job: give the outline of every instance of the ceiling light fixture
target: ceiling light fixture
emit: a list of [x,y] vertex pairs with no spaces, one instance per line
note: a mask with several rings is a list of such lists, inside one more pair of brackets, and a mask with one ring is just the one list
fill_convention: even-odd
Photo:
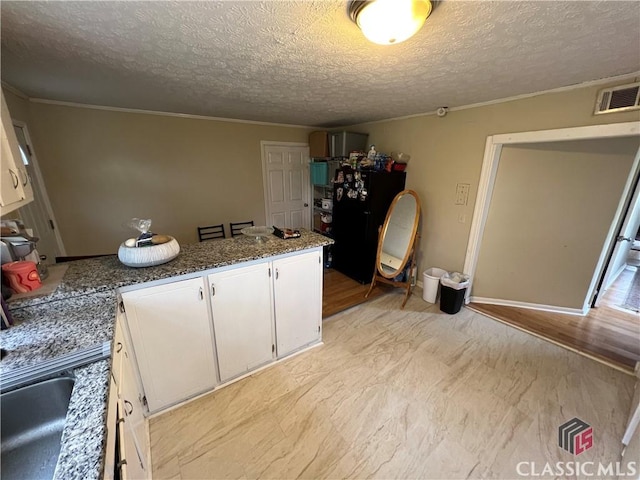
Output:
[[419,31],[432,10],[431,0],[352,0],[349,5],[348,10],[350,17],[360,28],[367,39],[374,43],[385,45],[396,44],[406,40]]

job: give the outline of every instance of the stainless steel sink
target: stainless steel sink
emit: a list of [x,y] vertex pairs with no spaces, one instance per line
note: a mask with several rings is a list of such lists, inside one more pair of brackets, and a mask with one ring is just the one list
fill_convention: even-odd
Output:
[[75,380],[69,376],[63,376],[32,384],[0,395],[0,428],[1,470],[3,480],[12,479],[52,479],[60,451],[61,439],[71,395]]

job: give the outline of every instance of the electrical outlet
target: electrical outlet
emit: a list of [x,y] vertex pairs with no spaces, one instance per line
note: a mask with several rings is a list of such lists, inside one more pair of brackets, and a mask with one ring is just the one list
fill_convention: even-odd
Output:
[[470,184],[462,183],[458,183],[456,187],[455,205],[467,205],[468,201],[469,192]]

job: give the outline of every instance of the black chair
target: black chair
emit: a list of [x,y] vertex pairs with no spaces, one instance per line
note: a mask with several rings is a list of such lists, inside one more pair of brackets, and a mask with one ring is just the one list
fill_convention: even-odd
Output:
[[231,235],[233,237],[241,235],[241,231],[242,229],[247,227],[254,226],[254,222],[252,221],[248,221],[246,222],[240,222],[236,223],[230,222]]
[[224,239],[226,235],[225,234],[224,224],[215,225],[202,227],[198,227],[198,234],[200,242],[207,240],[216,239]]

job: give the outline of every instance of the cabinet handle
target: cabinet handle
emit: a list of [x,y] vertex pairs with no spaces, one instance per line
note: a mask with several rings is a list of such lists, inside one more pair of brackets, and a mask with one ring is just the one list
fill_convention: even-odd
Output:
[[118,462],[117,467],[120,471],[123,465],[127,465],[127,463],[126,459],[122,459],[122,460]]
[[122,351],[123,345],[121,342],[117,342],[116,353],[120,353],[121,349]]
[[19,184],[19,179],[17,175],[13,170],[9,169],[9,171],[12,177],[13,188],[16,190]]
[[275,275],[276,281],[279,277],[279,271],[277,267],[275,270]]
[[215,286],[216,285],[211,285],[212,292],[212,296],[215,296],[216,291]]
[[27,172],[20,169],[19,172],[20,173],[23,175],[24,179],[22,183],[22,186],[26,186],[29,180]]
[[[128,400],[124,400],[125,410],[125,414],[128,416],[132,414],[133,412],[133,405]],[[127,406],[131,408],[130,409],[128,412],[127,410]]]
[[204,296],[203,295],[203,289],[201,286],[199,289],[199,294],[200,300],[203,300]]

